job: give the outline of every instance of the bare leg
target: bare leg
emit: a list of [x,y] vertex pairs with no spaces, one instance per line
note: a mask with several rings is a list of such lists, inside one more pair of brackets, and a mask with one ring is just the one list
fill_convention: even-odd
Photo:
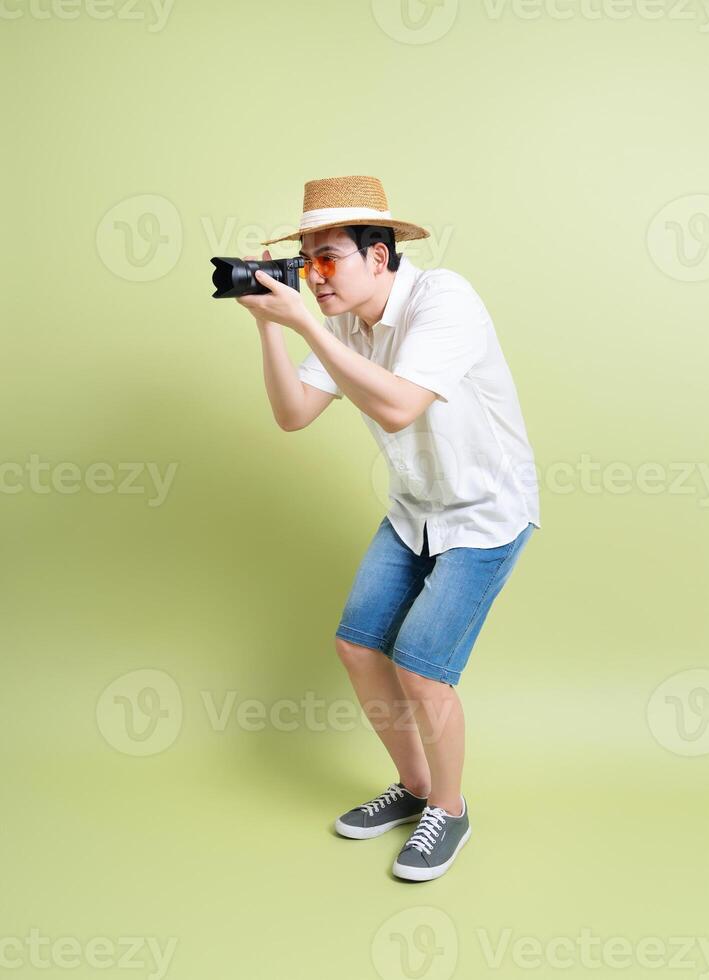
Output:
[[431,791],[428,797],[428,805],[441,807],[454,816],[459,816],[463,809],[461,786],[465,741],[465,731],[463,709],[455,689],[447,683],[423,677],[405,668],[394,665],[402,687],[413,704],[416,719],[431,774]]
[[340,637],[336,637],[336,649],[347,671],[360,703],[372,726],[379,736],[398,770],[400,782],[414,795],[427,797],[431,786],[427,755],[422,744],[418,723],[408,703],[408,697],[403,689],[393,662],[380,651],[349,642]]

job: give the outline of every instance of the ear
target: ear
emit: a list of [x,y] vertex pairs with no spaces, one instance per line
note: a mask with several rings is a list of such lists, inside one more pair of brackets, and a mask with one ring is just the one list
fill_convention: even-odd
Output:
[[382,242],[375,242],[369,250],[373,252],[375,263],[376,272],[383,272],[387,269],[389,257],[389,251],[387,246]]

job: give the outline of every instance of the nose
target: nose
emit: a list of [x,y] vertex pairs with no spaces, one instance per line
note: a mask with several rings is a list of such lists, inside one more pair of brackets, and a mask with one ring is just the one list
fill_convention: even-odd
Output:
[[327,280],[322,276],[316,269],[314,265],[311,265],[307,278],[308,283],[312,287]]

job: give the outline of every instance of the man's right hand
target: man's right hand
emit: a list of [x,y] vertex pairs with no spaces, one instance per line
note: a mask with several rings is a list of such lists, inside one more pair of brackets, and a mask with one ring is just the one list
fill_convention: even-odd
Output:
[[[262,260],[273,260],[269,250],[267,248],[263,253]],[[264,324],[270,321],[260,319],[256,316],[256,322],[258,327],[261,328]],[[257,257],[252,255],[248,255],[241,257],[245,260],[258,261]],[[240,297],[236,296],[238,297],[234,297],[237,302]]]

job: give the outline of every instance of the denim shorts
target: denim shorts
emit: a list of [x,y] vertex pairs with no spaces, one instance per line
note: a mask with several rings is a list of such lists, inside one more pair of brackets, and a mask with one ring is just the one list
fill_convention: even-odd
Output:
[[433,557],[429,557],[426,530],[421,555],[416,554],[401,540],[386,515],[381,522],[357,570],[336,634],[349,642],[381,651],[395,663],[422,676],[456,686],[490,607],[509,577],[535,526],[531,522],[509,543],[492,548],[454,547]]

